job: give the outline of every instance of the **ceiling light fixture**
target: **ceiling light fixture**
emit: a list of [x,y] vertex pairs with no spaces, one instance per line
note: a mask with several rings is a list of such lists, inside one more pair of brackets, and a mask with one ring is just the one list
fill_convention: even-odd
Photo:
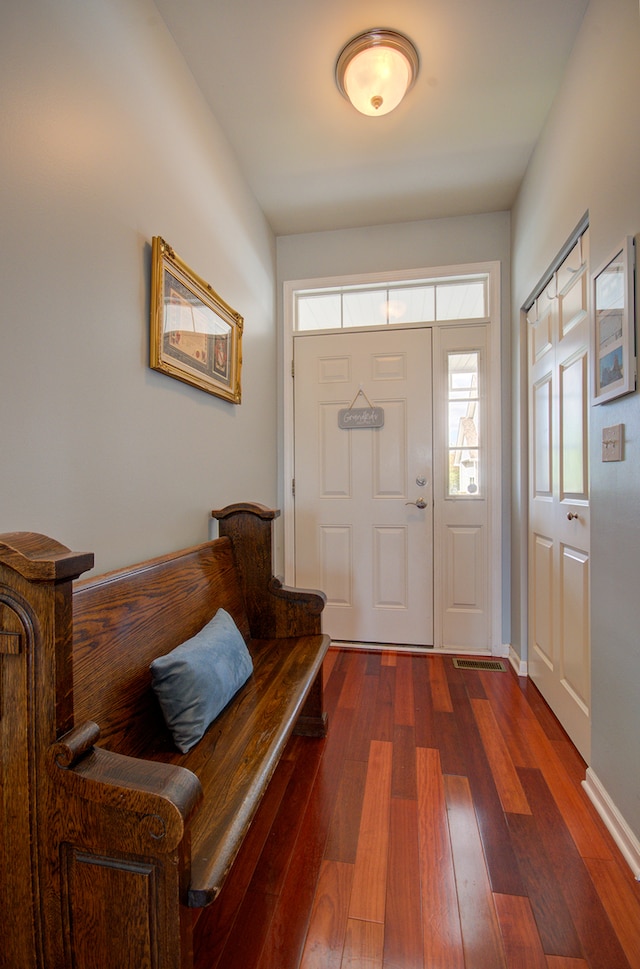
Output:
[[335,72],[337,87],[360,113],[370,116],[379,116],[389,113],[399,104],[415,82],[419,67],[418,53],[412,42],[404,35],[392,30],[375,28],[364,32],[351,39],[345,46],[338,57]]

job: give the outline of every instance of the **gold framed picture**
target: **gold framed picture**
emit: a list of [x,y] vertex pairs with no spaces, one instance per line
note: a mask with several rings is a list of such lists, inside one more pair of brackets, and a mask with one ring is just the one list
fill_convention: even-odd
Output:
[[152,239],[152,263],[150,337],[150,364],[152,368],[214,395],[237,404],[241,403],[241,375],[243,318],[224,301],[207,282],[194,273],[160,236]]

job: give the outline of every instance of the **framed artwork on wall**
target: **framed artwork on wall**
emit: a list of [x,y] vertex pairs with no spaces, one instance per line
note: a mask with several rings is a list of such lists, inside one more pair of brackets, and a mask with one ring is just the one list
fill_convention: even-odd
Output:
[[150,332],[150,364],[152,368],[214,395],[237,404],[241,403],[241,375],[243,318],[226,303],[205,280],[196,275],[160,236],[152,239],[152,266]]
[[593,404],[600,404],[635,390],[636,384],[635,313],[635,253],[634,238],[629,235],[593,276],[592,300],[593,312]]

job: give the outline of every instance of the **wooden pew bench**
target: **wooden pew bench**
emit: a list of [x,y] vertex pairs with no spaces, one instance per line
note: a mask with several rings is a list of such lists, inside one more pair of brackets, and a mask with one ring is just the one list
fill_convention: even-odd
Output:
[[[271,528],[276,513],[257,505],[236,505],[212,514],[219,520],[219,539],[97,578],[71,582],[92,563],[45,538],[22,532],[0,537],[0,640],[5,688],[12,691],[11,716],[0,717],[1,749],[14,751],[2,768],[2,788],[20,783],[23,788],[4,808],[5,845],[24,835],[14,869],[0,871],[3,893],[21,899],[15,922],[10,902],[7,966],[140,969],[145,966],[178,969],[192,966],[192,909],[206,906],[218,895],[291,733],[320,737],[327,733],[322,692],[322,663],[330,642],[320,631],[322,594],[285,589],[271,574]],[[221,607],[232,616],[250,651],[254,673],[188,754],[177,752],[151,687],[150,662],[196,634]],[[9,697],[0,697],[6,715]]]

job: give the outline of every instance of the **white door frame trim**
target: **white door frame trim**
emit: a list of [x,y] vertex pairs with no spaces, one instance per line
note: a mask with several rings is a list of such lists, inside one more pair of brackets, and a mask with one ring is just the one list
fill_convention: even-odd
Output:
[[[501,265],[499,261],[407,270],[292,280],[283,281],[282,373],[283,377],[283,446],[282,456],[283,478],[283,538],[284,584],[293,584],[295,555],[294,516],[295,505],[291,487],[295,468],[294,431],[294,389],[292,375],[292,366],[294,357],[293,296],[296,291],[306,289],[318,289],[354,285],[375,285],[387,282],[435,279],[445,277],[480,274],[488,274],[489,318],[491,333],[491,348],[489,364],[493,383],[498,382],[497,393],[492,394],[490,424],[493,433],[492,448],[493,458],[491,472],[494,499],[491,504],[490,536],[496,560],[501,566],[492,584],[491,621],[491,653],[501,656],[503,651],[502,622],[502,592],[503,580],[502,541],[502,484],[501,357]],[[462,321],[414,324],[417,327],[437,327],[478,324],[483,320],[466,320]],[[434,560],[434,597],[438,589],[437,562]],[[326,330],[337,334],[341,330]],[[436,650],[442,644],[435,643]]]

